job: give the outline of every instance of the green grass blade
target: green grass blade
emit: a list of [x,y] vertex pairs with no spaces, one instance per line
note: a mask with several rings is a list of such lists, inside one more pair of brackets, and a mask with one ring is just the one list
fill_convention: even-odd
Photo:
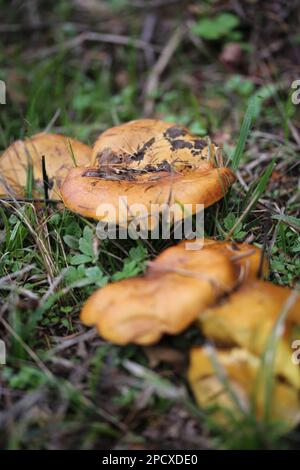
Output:
[[254,117],[257,115],[258,103],[258,97],[254,96],[256,97],[251,98],[249,102],[248,107],[245,114],[241,128],[239,137],[238,141],[232,160],[231,166],[233,170],[237,169],[243,154],[245,146]]

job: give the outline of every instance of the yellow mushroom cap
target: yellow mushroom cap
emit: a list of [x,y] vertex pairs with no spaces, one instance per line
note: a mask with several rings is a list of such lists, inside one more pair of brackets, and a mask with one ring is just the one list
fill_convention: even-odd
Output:
[[[237,420],[242,418],[244,414],[250,413],[254,404],[254,411],[258,420],[263,419],[266,407],[270,405],[271,417],[272,422],[279,422],[285,426],[284,432],[300,423],[300,403],[298,389],[281,381],[279,377],[275,377],[271,395],[266,398],[265,393],[266,380],[261,371],[261,359],[242,348],[235,348],[228,350],[214,350],[214,359],[217,363],[219,371],[216,371],[206,348],[202,347],[194,347],[190,353],[190,362],[188,372],[188,380],[198,405],[202,408],[211,409],[214,419],[223,426],[230,424],[230,416]],[[225,385],[224,378],[220,376],[220,368],[225,377]]]
[[[289,288],[275,285],[269,282],[256,280],[243,284],[235,291],[223,299],[217,304],[203,311],[199,317],[199,324],[204,335],[220,344],[230,346],[242,346],[258,356],[262,355],[267,345],[268,338],[288,299],[292,292]],[[300,383],[299,368],[291,362],[292,351],[291,347],[293,327],[300,324],[300,297],[298,297],[290,309],[279,339],[276,353],[275,370],[296,387],[300,389]]]
[[205,307],[212,304],[225,292],[232,290],[237,280],[238,274],[234,266],[226,256],[214,250],[207,249],[197,252],[198,264],[188,265],[188,269],[183,272],[178,270],[170,262],[167,272],[154,269],[155,260],[145,276],[123,280],[106,286],[96,291],[86,302],[81,313],[81,319],[85,325],[95,325],[102,336],[106,339],[118,344],[136,343],[141,344],[151,344],[157,342],[163,334],[178,334],[191,324]]
[[24,190],[26,186],[29,165],[32,166],[35,186],[43,195],[43,186],[42,157],[45,157],[46,170],[50,185],[49,194],[50,198],[56,200],[60,199],[59,189],[65,177],[74,165],[74,159],[77,165],[82,166],[89,165],[91,156],[91,149],[86,145],[74,139],[61,135],[45,133],[40,133],[24,140],[19,140],[10,145],[0,157],[0,195],[12,195],[18,197],[24,196]]

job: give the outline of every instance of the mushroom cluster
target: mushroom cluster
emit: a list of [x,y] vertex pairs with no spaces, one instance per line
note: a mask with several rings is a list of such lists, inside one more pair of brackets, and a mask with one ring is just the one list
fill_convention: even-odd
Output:
[[[264,277],[268,275],[268,264],[265,259],[261,264],[262,254],[259,248],[244,243],[220,242],[205,238],[203,248],[198,251],[185,251],[185,241],[162,252],[149,266],[144,276],[124,280],[110,284],[96,291],[86,302],[81,313],[81,319],[85,325],[96,326],[102,337],[119,345],[131,343],[146,345],[156,343],[163,334],[178,334],[197,320],[204,337],[214,342],[216,346],[214,350],[215,358],[226,378],[225,383],[218,373],[205,347],[195,347],[191,349],[188,377],[191,388],[200,407],[214,409],[214,419],[222,424],[226,422],[224,408],[237,418],[251,410],[254,401],[254,410],[258,419],[262,418],[270,399],[272,421],[281,420],[288,429],[300,422],[300,367],[291,361],[293,333],[300,324],[300,298],[291,290],[257,278],[259,270]],[[277,336],[274,357],[274,381],[271,398],[265,395],[266,382],[263,365],[268,353],[268,344],[274,328]],[[286,307],[286,320],[280,328],[275,327]],[[287,301],[294,295],[295,299],[288,306]]]
[[[214,352],[204,347],[194,347],[190,353],[190,363],[188,373],[188,379],[198,405],[202,408],[210,410],[216,422],[228,427],[230,419],[236,422],[244,416],[254,412],[258,420],[268,419],[281,425],[283,431],[288,431],[297,425],[300,420],[299,383],[297,387],[289,382],[285,382],[279,375],[275,375],[272,385],[271,393],[265,393],[267,389],[266,375],[262,366],[262,361],[260,357],[251,353],[248,349],[234,347],[226,349],[220,347]],[[294,365],[295,371],[299,377],[299,366]],[[214,364],[214,360],[218,366],[218,373]]]
[[[190,354],[190,363],[188,378],[198,404],[202,407],[225,407],[236,415],[243,411],[247,413],[253,406],[257,416],[261,418],[267,407],[270,407],[271,419],[281,421],[290,429],[300,422],[300,364],[292,361],[292,345],[300,325],[300,298],[298,293],[286,287],[279,286],[263,280],[252,279],[248,282],[243,282],[229,295],[225,296],[213,306],[206,309],[197,317],[203,335],[217,345],[215,352],[216,359],[225,373],[227,384],[235,392],[237,400],[230,399],[224,385],[217,376],[205,347],[193,348]],[[271,395],[266,393],[267,387],[266,371],[269,366],[274,373]],[[217,419],[225,420],[216,409]]]
[[[258,269],[260,257],[259,250],[246,244],[234,244],[230,242],[216,242],[206,238],[203,248],[199,250],[186,250],[186,241],[165,250],[150,264],[144,276],[127,279],[108,285],[96,291],[88,300],[82,310],[81,319],[87,325],[95,325],[103,337],[118,344],[136,343],[145,345],[157,342],[164,333],[177,334],[185,329],[198,318],[199,314],[204,311],[210,306],[215,305],[217,301],[236,287],[240,278],[253,278]],[[268,270],[265,264],[264,271]],[[197,240],[191,242],[196,244]]]
[[[183,241],[163,251],[154,261],[150,262],[144,275],[109,284],[95,291],[82,307],[81,320],[86,326],[96,326],[102,337],[119,345],[133,344],[146,345],[157,343],[164,334],[174,335],[183,331],[193,323],[198,324],[203,336],[214,343],[216,347],[195,347],[191,350],[188,380],[200,408],[213,408],[216,421],[227,423],[225,409],[237,419],[251,408],[259,419],[264,417],[266,406],[270,409],[273,420],[280,419],[290,428],[300,421],[300,367],[291,361],[294,332],[300,324],[300,299],[297,293],[286,287],[277,286],[267,281],[269,266],[260,249],[252,245],[206,238],[203,240]],[[61,198],[67,208],[84,216],[109,222],[110,214],[99,213],[98,207],[109,203],[118,208],[118,225],[127,224],[131,217],[130,205],[142,202],[148,210],[152,204],[191,204],[191,214],[195,214],[199,203],[206,207],[223,198],[235,179],[234,173],[223,165],[220,151],[210,140],[194,137],[185,127],[161,121],[146,119],[131,122],[109,129],[100,135],[92,149],[77,141],[59,135],[41,134],[12,144],[0,158],[0,194],[24,195],[28,170],[32,166],[36,191],[45,184],[42,157],[46,165],[51,198]],[[271,403],[265,391],[267,381],[262,371],[266,362],[273,367],[274,375]],[[125,194],[129,205],[120,209],[120,199]]]
[[[284,327],[279,321],[288,301],[293,294],[291,290],[263,280],[268,276],[269,266],[260,249],[250,244],[216,240],[205,238],[202,249],[191,249],[191,244],[199,245],[199,240],[184,241],[163,251],[148,267],[144,275],[109,284],[94,292],[82,308],[81,319],[86,326],[96,326],[102,337],[119,345],[134,343],[141,345],[155,344],[164,334],[177,335],[194,322],[198,323],[203,336],[215,344],[215,359],[226,379],[226,384],[216,371],[205,346],[191,349],[188,379],[199,407],[215,407],[214,417],[224,424],[226,413],[219,411],[226,407],[236,418],[251,408],[255,397],[254,410],[258,419],[262,418],[267,405],[264,390],[266,379],[261,371],[272,331],[276,331],[276,351],[274,355],[274,379],[272,399],[270,405],[272,420],[281,419],[289,428],[300,421],[300,367],[291,361],[291,343],[295,326],[300,325],[300,299],[296,295],[292,305],[288,305]],[[154,120],[138,120],[109,129],[100,135],[93,147],[90,168],[78,167],[71,170],[61,188],[61,195],[66,206],[73,211],[98,220],[104,217],[97,212],[98,205],[109,203],[118,206],[118,196],[126,194],[129,206],[138,201],[149,207],[152,203],[170,203],[174,201],[193,204],[192,215],[196,210],[196,204],[203,204],[206,208],[223,197],[235,179],[234,173],[223,165],[219,149],[208,140],[195,137],[186,129],[177,125]],[[131,216],[127,212],[126,217],[119,217],[117,222],[121,224]],[[228,387],[233,392],[235,400],[228,391]],[[276,330],[277,322],[281,327]]]

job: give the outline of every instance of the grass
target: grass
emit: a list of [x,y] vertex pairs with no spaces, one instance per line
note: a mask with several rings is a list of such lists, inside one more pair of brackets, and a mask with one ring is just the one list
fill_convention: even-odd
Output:
[[[266,428],[251,415],[233,426],[231,437],[214,423],[209,414],[196,408],[189,393],[185,379],[187,352],[192,345],[203,341],[195,327],[178,337],[166,338],[155,348],[142,348],[131,346],[121,348],[105,342],[92,331],[85,330],[79,321],[80,306],[94,290],[113,280],[119,280],[142,273],[147,262],[171,242],[163,241],[99,241],[95,235],[95,223],[70,213],[58,204],[43,205],[24,202],[16,204],[2,200],[0,206],[0,333],[7,343],[8,361],[1,369],[0,447],[19,449],[42,448],[107,448],[116,444],[130,448],[149,446],[155,448],[265,448],[298,446],[300,439],[296,431],[286,441],[276,429]],[[271,265],[270,279],[279,284],[292,286],[300,273],[299,196],[298,178],[299,168],[299,149],[291,131],[291,121],[295,127],[300,110],[290,106],[289,89],[282,89],[279,75],[257,85],[241,73],[227,69],[217,63],[217,51],[209,41],[199,53],[197,40],[192,50],[181,46],[169,65],[167,76],[160,80],[156,95],[155,116],[186,125],[194,132],[224,141],[224,151],[228,164],[239,171],[239,178],[226,200],[208,209],[205,214],[205,234],[223,239],[229,236],[236,241],[247,240],[266,247]],[[3,149],[12,141],[44,130],[66,134],[91,144],[102,130],[118,123],[141,117],[144,81],[149,71],[141,66],[141,52],[131,46],[109,48],[92,46],[83,48],[85,64],[79,51],[64,50],[64,41],[76,34],[73,8],[66,2],[59,2],[55,10],[48,12],[50,19],[58,15],[65,28],[53,30],[54,42],[59,47],[56,53],[43,59],[25,59],[18,47],[2,57],[1,76],[15,92],[0,115],[0,142]],[[134,38],[137,30],[136,17],[128,13],[125,19]],[[32,174],[28,171],[27,196],[32,194]],[[200,71],[203,77],[200,90],[196,78]],[[201,54],[202,66],[197,68],[197,54]],[[9,61],[12,56],[15,60],[13,75]],[[164,361],[156,357],[168,350]],[[24,39],[18,32],[19,46]]]

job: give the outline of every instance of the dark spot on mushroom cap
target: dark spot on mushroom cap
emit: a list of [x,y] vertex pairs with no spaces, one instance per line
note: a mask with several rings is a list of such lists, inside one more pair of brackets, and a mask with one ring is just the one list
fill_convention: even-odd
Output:
[[240,249],[238,245],[236,243],[232,242],[231,245],[232,250],[237,251],[241,250]]
[[98,153],[96,158],[100,166],[104,164],[111,164],[120,162],[121,158],[116,154],[110,148],[106,148],[102,151]]
[[171,148],[173,151],[175,150],[187,148],[189,149],[193,148],[193,144],[191,142],[180,139],[175,139],[177,140],[173,140],[169,143],[171,144]]
[[[108,180],[117,181],[134,181],[139,176],[147,174],[152,174],[164,172],[168,173],[172,172],[172,168],[170,164],[167,160],[164,160],[156,165],[147,164],[144,168],[139,169],[131,168],[119,168],[115,166],[108,166],[96,168],[92,168],[88,169],[81,174],[82,177],[97,178]],[[92,182],[91,185],[95,186],[97,182]],[[151,176],[152,180],[154,178]]]
[[155,139],[153,136],[151,139],[146,142],[145,143],[144,145],[131,156],[131,160],[135,161],[139,161],[143,160],[146,151],[152,146],[155,141]]
[[194,148],[197,149],[203,149],[206,145],[207,147],[207,144],[205,140],[201,139],[196,139],[194,142]]
[[186,131],[184,128],[176,126],[173,126],[166,130],[164,135],[167,138],[173,139],[176,138],[186,135]]

